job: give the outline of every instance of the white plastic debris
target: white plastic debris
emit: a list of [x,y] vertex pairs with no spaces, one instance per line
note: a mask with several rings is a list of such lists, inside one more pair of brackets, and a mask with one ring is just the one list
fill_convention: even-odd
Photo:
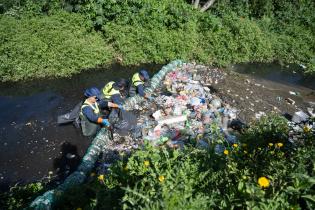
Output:
[[311,117],[315,117],[314,108],[307,108],[307,110]]
[[255,117],[256,119],[260,119],[262,116],[266,116],[266,113],[261,111],[257,112],[259,113],[255,113]]
[[298,65],[304,69],[308,68],[304,65],[302,64],[301,64]]
[[292,95],[298,96],[300,94],[298,92],[294,91],[290,91],[288,92]]
[[209,88],[205,86],[206,87],[203,87],[205,91],[210,92],[210,88]]
[[285,101],[289,104],[290,104],[294,105],[295,103],[295,101],[294,100],[290,98],[286,98]]
[[214,108],[218,108],[221,107],[221,100],[219,99],[213,99],[211,102],[212,106],[214,106]]
[[194,97],[190,99],[190,104],[193,106],[197,106],[201,105],[201,100],[199,98],[195,97]]
[[299,123],[305,121],[309,119],[309,116],[305,113],[302,111],[297,111],[299,112],[295,112],[292,118],[292,121],[296,123]]
[[155,112],[151,115],[153,116],[155,120],[159,120],[162,115],[161,112],[161,110],[159,110]]
[[76,155],[75,154],[67,153],[66,156],[66,158],[71,159],[75,157]]
[[168,124],[166,125],[177,123],[183,122],[187,121],[187,116],[185,115],[181,115],[183,116],[177,116],[164,119],[158,121],[158,124],[161,125]]

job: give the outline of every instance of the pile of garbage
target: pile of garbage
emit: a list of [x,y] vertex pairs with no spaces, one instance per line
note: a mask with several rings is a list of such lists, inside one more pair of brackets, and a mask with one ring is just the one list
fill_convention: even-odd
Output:
[[[107,146],[108,151],[115,151],[111,155],[107,152],[107,157],[105,162],[110,162],[117,157],[120,152],[129,153],[134,149],[140,148],[144,141],[148,142],[155,146],[166,145],[172,148],[183,148],[184,145],[191,144],[198,147],[207,148],[212,142],[215,146],[217,153],[222,153],[226,146],[237,143],[237,136],[245,126],[237,117],[239,112],[236,108],[225,102],[212,90],[212,85],[217,83],[224,79],[225,73],[220,69],[208,67],[191,63],[186,63],[170,72],[163,78],[161,87],[156,90],[152,94],[154,101],[150,101],[144,100],[133,107],[137,110],[137,125],[133,126],[128,135],[124,135],[114,132],[113,139]],[[309,115],[301,111],[294,114],[292,120],[288,123],[291,129],[289,134],[291,142],[296,142],[300,139],[303,139],[303,132],[308,131],[314,133],[315,128],[314,117],[313,110],[309,110]],[[265,116],[265,113],[260,114]]]
[[295,112],[291,120],[288,124],[290,129],[289,132],[289,141],[294,144],[299,144],[304,142],[306,135],[311,135],[315,136],[315,115],[314,108],[308,108],[306,113],[302,111]]
[[[191,64],[184,64],[181,68],[167,74],[163,82],[163,88],[158,92],[153,105],[149,103],[150,107],[147,113],[141,115],[140,122],[143,126],[143,139],[150,142],[154,145],[168,144],[171,147],[181,147],[186,143],[195,143],[199,146],[206,146],[208,142],[212,142],[217,135],[213,135],[213,124],[217,125],[217,129],[219,130],[229,143],[235,143],[236,137],[228,132],[228,125],[232,120],[236,119],[237,114],[237,110],[233,108],[228,104],[223,103],[221,99],[212,92],[209,86],[212,82],[216,83],[223,78],[223,73],[216,69],[210,69],[204,66]],[[204,71],[213,75],[205,84],[204,80],[201,84],[201,77],[199,73]]]
[[107,145],[107,150],[116,151],[110,155],[106,155],[106,162],[110,162],[118,153],[125,152],[129,153],[133,149],[137,148],[146,141],[156,146],[163,145],[167,145],[172,148],[181,148],[186,144],[193,144],[199,147],[208,147],[210,143],[215,143],[222,146],[217,147],[218,152],[224,151],[224,145],[236,143],[236,138],[234,130],[230,128],[230,125],[237,120],[237,110],[228,104],[224,103],[215,93],[211,91],[211,85],[218,82],[224,78],[224,73],[219,69],[188,63],[166,74],[165,78],[163,79],[161,88],[157,89],[152,95],[154,99],[153,101],[143,101],[136,106],[138,119],[136,125],[131,129],[129,134],[124,136],[114,132],[113,137],[113,141]]

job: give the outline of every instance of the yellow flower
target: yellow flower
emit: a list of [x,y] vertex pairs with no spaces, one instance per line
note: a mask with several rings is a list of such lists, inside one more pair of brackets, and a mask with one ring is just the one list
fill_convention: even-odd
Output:
[[304,126],[303,131],[304,129],[305,134],[306,133],[310,132],[311,128],[307,126]]
[[228,156],[229,152],[228,150],[224,150],[223,154],[224,153],[226,156],[227,154]]
[[283,145],[283,143],[277,143],[277,145],[280,149]]
[[270,181],[265,177],[260,177],[258,180],[258,185],[259,183],[260,187],[265,188],[269,187],[270,183]]
[[158,179],[159,179],[160,182],[164,182],[165,178],[163,175],[160,175]]
[[238,144],[234,143],[232,146],[236,148],[238,147]]
[[100,181],[104,181],[104,175],[102,174],[98,176],[98,180]]
[[267,144],[271,147],[273,146],[273,143],[271,143]]
[[150,164],[150,162],[146,160],[145,162],[144,160],[144,164],[147,168]]

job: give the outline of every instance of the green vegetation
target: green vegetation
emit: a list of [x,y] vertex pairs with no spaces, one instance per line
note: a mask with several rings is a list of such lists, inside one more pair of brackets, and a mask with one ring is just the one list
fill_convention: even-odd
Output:
[[74,73],[78,73],[83,69],[110,62],[112,49],[106,45],[100,34],[93,32],[88,32],[84,25],[84,20],[80,15],[74,14],[70,14],[62,12],[49,16],[23,18],[19,19],[9,16],[2,16],[0,20],[0,76],[2,81],[15,81],[36,78],[53,77],[68,76]]
[[100,0],[43,0],[39,1],[25,0],[8,1],[2,0],[0,4],[0,32],[0,73],[2,81],[14,80],[23,80],[32,78],[68,76],[83,69],[100,64],[110,64],[114,57],[125,65],[145,63],[163,63],[174,59],[195,60],[203,63],[224,66],[232,63],[251,62],[257,61],[262,62],[277,61],[281,63],[295,63],[307,66],[306,72],[314,72],[315,68],[315,4],[312,0],[294,1],[277,0],[259,1],[243,1],[229,0],[217,1],[204,13],[190,5],[191,1],[179,0],[128,0],[120,1],[112,0],[108,1]]
[[60,209],[71,209],[78,208],[89,209],[93,208],[102,209],[228,209],[314,209],[315,205],[314,195],[315,175],[314,153],[315,139],[313,135],[305,130],[303,143],[294,147],[286,140],[288,128],[285,118],[274,116],[268,116],[253,124],[249,128],[241,138],[242,143],[230,145],[221,154],[216,154],[214,146],[207,150],[194,148],[193,144],[182,151],[148,146],[143,150],[137,151],[128,158],[122,156],[120,161],[112,166],[109,173],[93,179],[88,183],[70,191],[59,205]]
[[[240,138],[240,143],[231,145],[225,144],[225,151],[215,152],[215,144],[206,149],[199,149],[194,146],[196,142],[192,141],[191,145],[182,150],[169,149],[163,146],[158,148],[147,145],[144,149],[136,151],[129,157],[122,154],[120,160],[113,165],[107,173],[96,176],[93,172],[87,183],[69,190],[60,200],[56,207],[58,209],[193,209],[314,209],[315,205],[314,191],[315,181],[315,165],[314,161],[315,137],[309,130],[304,129],[303,141],[293,146],[288,140],[288,130],[287,121],[282,117],[270,115],[251,125]],[[22,187],[20,193],[8,193],[2,198],[3,205],[9,209],[15,209],[21,206],[25,207],[30,200],[22,196],[25,191]],[[216,135],[216,142],[220,142],[223,138],[215,125],[211,127]],[[38,190],[31,194],[28,198],[38,194]]]
[[11,188],[10,191],[2,194],[0,194],[0,204],[1,208],[9,210],[13,210],[27,208],[29,203],[36,198],[36,197],[45,192],[45,190],[41,183],[37,182],[39,183],[34,183],[28,184],[24,186],[19,186],[17,185]]

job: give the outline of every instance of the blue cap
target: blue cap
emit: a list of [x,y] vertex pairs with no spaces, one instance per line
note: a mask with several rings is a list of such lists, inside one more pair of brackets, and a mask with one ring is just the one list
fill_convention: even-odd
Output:
[[138,73],[140,73],[140,75],[144,77],[144,80],[149,80],[150,78],[150,77],[147,71],[146,70],[142,70]]
[[95,87],[91,87],[93,88],[89,88],[85,90],[84,95],[87,97],[89,97],[96,96],[99,100],[100,98],[101,93],[99,89]]

